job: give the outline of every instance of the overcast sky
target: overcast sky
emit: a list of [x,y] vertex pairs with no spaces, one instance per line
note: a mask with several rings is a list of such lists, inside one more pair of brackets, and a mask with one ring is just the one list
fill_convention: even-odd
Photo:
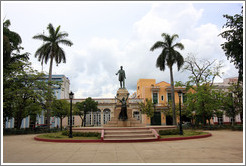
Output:
[[[72,47],[62,46],[66,52],[67,64],[53,65],[53,74],[63,74],[69,78],[71,84],[70,88],[75,94],[75,98],[94,97],[114,97],[119,86],[118,78],[115,74],[122,65],[126,73],[126,87],[131,95],[136,89],[137,80],[141,78],[149,78],[156,79],[157,82],[163,81],[170,82],[169,68],[162,72],[155,66],[157,58],[160,52],[159,50],[152,52],[150,50],[151,46],[157,41],[162,40],[161,34],[165,32],[171,35],[175,33],[179,35],[177,42],[183,43],[185,49],[179,52],[185,57],[190,53],[195,54],[197,58],[204,58],[211,61],[215,59],[222,60],[224,65],[222,72],[224,72],[222,79],[217,77],[216,82],[222,82],[223,78],[234,77],[238,75],[234,65],[229,62],[220,46],[225,40],[218,36],[223,31],[222,26],[227,22],[223,15],[226,14],[232,15],[240,13],[243,2],[231,3],[233,2],[214,3],[174,2],[115,2],[61,2],[57,1],[51,2],[1,2],[1,21],[8,18],[11,22],[10,29],[20,34],[23,42],[24,52],[29,52],[33,68],[39,71],[42,70],[41,64],[34,56],[35,51],[42,45],[41,41],[32,39],[33,36],[39,33],[43,33],[48,34],[47,29],[47,24],[52,23],[54,27],[61,25],[61,31],[65,31],[69,34],[68,38],[75,44]],[[174,81],[188,81],[189,72],[178,72],[175,64],[174,67]],[[43,69],[48,75],[49,63],[43,66]]]

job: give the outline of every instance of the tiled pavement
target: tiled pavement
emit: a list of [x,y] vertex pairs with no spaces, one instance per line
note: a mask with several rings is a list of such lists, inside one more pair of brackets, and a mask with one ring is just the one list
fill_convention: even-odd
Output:
[[174,141],[147,142],[141,143],[56,143],[36,141],[33,139],[35,135],[9,136],[3,136],[3,164],[6,163],[79,163],[83,164],[90,163],[94,163],[98,164],[103,163],[243,163],[243,132],[239,131],[209,131],[212,135],[212,137],[198,139]]

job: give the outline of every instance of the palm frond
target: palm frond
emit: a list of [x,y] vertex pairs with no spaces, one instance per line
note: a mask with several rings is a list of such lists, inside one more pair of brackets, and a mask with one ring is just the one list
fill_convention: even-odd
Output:
[[51,38],[55,38],[55,31],[53,25],[50,23],[47,28],[49,32],[49,34]]
[[168,52],[167,53],[168,50],[167,49],[163,49],[161,53],[158,57],[156,62],[156,66],[158,69],[159,67],[161,71],[164,71],[165,69],[165,65]]
[[64,32],[61,32],[57,34],[56,37],[57,40],[61,40],[68,36],[68,33]]
[[173,41],[177,38],[178,38],[180,37],[176,34],[173,34],[170,39],[172,41]]
[[154,51],[156,49],[165,47],[164,46],[164,42],[160,41],[157,41],[150,49],[150,51]]
[[161,35],[165,40],[169,35],[170,37],[170,35],[166,33],[162,33]]
[[56,43],[60,44],[60,43],[65,45],[68,46],[72,46],[74,44],[69,40],[60,40]]
[[176,59],[178,71],[180,70],[184,63],[184,59],[182,55],[177,51],[175,51],[176,57]]
[[184,49],[184,45],[181,43],[175,43],[177,44],[173,45],[173,48],[180,48],[178,49],[182,50]]
[[33,39],[36,39],[44,41],[49,41],[49,37],[46,36],[42,34],[38,34],[38,35],[33,36]]
[[61,63],[61,62],[66,63],[66,58],[64,50],[60,47],[59,48],[56,52],[57,52],[57,55],[55,56],[55,60],[57,64],[57,65]]
[[58,34],[60,30],[60,25],[56,28],[55,35],[56,36],[58,36]]

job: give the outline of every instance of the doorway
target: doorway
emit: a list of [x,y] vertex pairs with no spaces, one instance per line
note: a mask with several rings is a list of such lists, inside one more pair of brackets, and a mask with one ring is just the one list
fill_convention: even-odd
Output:
[[151,125],[161,125],[161,112],[154,112],[154,115],[151,119]]

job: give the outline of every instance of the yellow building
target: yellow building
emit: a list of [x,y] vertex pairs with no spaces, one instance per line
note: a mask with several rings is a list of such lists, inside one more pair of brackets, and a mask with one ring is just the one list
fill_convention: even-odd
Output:
[[[157,84],[155,79],[139,79],[137,83],[137,98],[141,98],[145,100],[146,99],[151,99],[152,101],[155,105],[155,110],[154,117],[150,118],[149,118],[145,115],[143,115],[142,119],[145,124],[148,125],[172,125],[172,117],[167,115],[166,114],[166,113],[169,109],[170,108],[168,103],[171,101],[171,85],[168,83],[164,81],[158,83]],[[186,91],[184,87],[175,87],[175,100],[176,106],[179,102],[178,90],[179,91],[180,89],[183,93],[181,97],[181,103],[183,103],[186,99],[184,95]],[[179,121],[179,119],[177,116],[177,121]]]

